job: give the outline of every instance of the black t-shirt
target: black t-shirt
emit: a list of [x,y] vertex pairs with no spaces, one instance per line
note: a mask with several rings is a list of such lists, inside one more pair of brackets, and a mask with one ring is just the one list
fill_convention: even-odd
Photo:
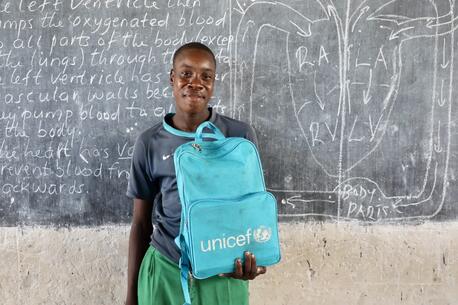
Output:
[[[150,243],[161,253],[178,264],[180,253],[174,241],[179,232],[181,215],[181,206],[177,186],[173,158],[173,153],[177,147],[193,139],[194,133],[187,132],[175,129],[175,133],[183,135],[178,136],[169,132],[164,128],[164,124],[173,129],[171,121],[173,114],[167,114],[163,121],[148,129],[139,136],[136,142],[132,162],[129,182],[126,195],[130,198],[136,198],[149,201],[153,206],[152,222],[154,227]],[[243,122],[218,114],[210,108],[211,113],[209,121],[215,124],[223,133],[227,137],[243,137],[257,144],[255,132],[251,126]]]

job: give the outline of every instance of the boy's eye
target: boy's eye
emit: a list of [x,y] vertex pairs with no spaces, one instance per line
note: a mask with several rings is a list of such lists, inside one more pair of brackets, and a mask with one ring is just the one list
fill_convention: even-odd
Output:
[[192,76],[192,72],[188,71],[183,71],[182,73],[181,71],[181,76],[184,77],[191,77]]
[[214,77],[210,74],[204,74],[203,77],[204,80],[210,80]]

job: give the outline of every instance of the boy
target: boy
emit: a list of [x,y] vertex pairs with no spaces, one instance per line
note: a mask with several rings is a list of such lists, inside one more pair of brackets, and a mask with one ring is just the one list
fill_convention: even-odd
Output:
[[[218,114],[207,106],[213,93],[216,69],[216,60],[211,50],[201,43],[190,43],[180,47],[175,53],[173,59],[173,67],[170,73],[170,81],[176,105],[176,113],[167,115],[162,122],[143,132],[136,142],[127,194],[134,202],[133,217],[129,242],[127,305],[182,305],[184,301],[181,288],[178,264],[180,253],[173,240],[179,234],[181,206],[179,199],[173,162],[173,153],[178,146],[191,140],[196,129],[201,123],[208,120],[215,124],[228,137],[244,137],[256,143],[255,133],[251,127],[244,123]],[[251,253],[245,253],[245,261],[242,267],[241,259],[236,260],[233,273],[202,280],[191,280],[191,291],[192,305],[241,305],[248,304],[248,285],[244,280],[250,280],[266,272],[266,268],[257,266],[255,256]],[[175,135],[167,131],[164,126],[175,129]]]

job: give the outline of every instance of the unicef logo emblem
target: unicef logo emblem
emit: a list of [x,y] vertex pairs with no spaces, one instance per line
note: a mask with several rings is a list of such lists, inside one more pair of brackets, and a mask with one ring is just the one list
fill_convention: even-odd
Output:
[[264,226],[261,226],[253,231],[253,236],[256,242],[260,243],[264,243],[268,242],[271,238],[272,234],[272,229]]

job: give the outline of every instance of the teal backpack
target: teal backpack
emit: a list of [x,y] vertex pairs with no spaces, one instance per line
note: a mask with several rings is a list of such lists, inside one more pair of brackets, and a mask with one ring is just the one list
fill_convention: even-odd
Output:
[[[174,162],[180,199],[182,207],[180,232],[175,241],[181,252],[180,262],[182,287],[186,305],[191,304],[188,286],[189,274],[198,279],[202,279],[223,273],[234,273],[234,262],[237,257],[242,259],[245,251],[254,252],[258,266],[267,266],[279,263],[280,257],[277,217],[277,207],[275,197],[266,191],[259,155],[255,145],[247,139],[236,137],[226,137],[212,122],[203,122],[196,131],[194,141],[188,142],[178,147],[174,154]],[[205,128],[211,129],[212,133],[203,133]]]

